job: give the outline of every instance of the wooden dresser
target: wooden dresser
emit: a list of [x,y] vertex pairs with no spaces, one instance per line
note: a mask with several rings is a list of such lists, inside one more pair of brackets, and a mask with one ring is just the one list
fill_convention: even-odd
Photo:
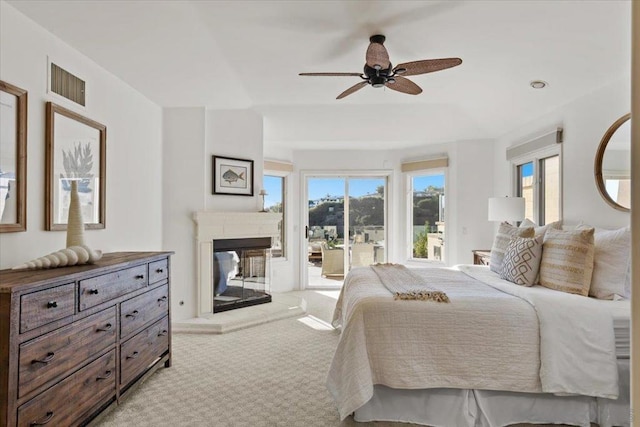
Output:
[[120,401],[131,387],[162,366],[169,367],[171,359],[170,305],[169,284],[170,252],[122,252],[105,254],[97,264],[42,270],[0,270],[0,426],[68,426],[85,424],[107,407]]

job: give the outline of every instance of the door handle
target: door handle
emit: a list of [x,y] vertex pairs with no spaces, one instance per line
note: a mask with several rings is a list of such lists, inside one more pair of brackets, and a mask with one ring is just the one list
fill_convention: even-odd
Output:
[[305,226],[305,238],[308,239],[309,237],[309,227],[307,226]]

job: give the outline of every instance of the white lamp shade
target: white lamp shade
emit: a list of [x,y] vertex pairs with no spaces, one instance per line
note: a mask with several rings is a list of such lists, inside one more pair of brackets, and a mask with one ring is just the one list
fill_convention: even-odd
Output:
[[496,197],[492,198],[489,198],[488,207],[488,221],[520,221],[524,219],[525,213],[525,199],[521,197]]

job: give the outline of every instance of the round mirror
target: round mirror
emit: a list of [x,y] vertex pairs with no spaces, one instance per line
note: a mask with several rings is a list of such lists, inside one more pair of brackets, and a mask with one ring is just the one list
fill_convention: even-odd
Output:
[[599,145],[595,160],[595,177],[598,190],[607,203],[616,209],[626,212],[630,212],[631,180],[631,162],[630,151],[631,143],[630,114],[627,114],[614,122],[604,135]]

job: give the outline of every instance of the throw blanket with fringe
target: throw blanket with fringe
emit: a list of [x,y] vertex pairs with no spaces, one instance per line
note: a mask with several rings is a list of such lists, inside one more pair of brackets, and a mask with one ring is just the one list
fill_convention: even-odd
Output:
[[[426,277],[414,273],[403,265],[388,263],[386,264],[376,264],[371,266],[379,278],[381,282],[393,295],[395,300],[422,300],[448,303],[449,299],[444,292],[431,286],[434,280],[426,280]],[[446,273],[451,274],[450,269]],[[436,284],[439,281],[435,280]]]

